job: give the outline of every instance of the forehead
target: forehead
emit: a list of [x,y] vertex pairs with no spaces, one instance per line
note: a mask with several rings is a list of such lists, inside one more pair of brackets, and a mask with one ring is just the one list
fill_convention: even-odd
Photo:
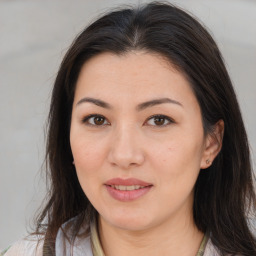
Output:
[[128,76],[133,82],[133,78],[145,80],[153,75],[159,75],[163,76],[164,72],[168,72],[179,73],[174,67],[167,59],[160,55],[155,53],[140,51],[131,51],[124,54],[119,55],[109,52],[105,52],[95,56],[90,59],[84,63],[80,72],[80,77],[91,75],[95,79],[95,75],[101,75],[97,77],[102,79],[102,75],[108,79],[112,77],[116,79],[126,78],[124,77]]
[[102,53],[90,59],[83,65],[78,78],[75,94],[75,98],[84,97],[86,96],[107,97],[112,100],[118,98],[123,100],[127,99],[142,100],[154,97],[166,97],[168,96],[178,101],[195,101],[196,99],[189,83],[185,76],[175,68],[172,64],[159,54],[157,54],[139,51],[134,51],[124,54],[126,55],[118,55],[111,53]]

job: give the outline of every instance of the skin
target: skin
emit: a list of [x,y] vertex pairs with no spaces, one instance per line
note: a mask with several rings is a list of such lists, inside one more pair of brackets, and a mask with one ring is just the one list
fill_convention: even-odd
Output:
[[[220,121],[215,128],[215,136],[204,134],[200,109],[198,102],[186,78],[169,63],[157,54],[136,51],[120,56],[110,53],[104,53],[94,57],[85,63],[82,68],[76,86],[71,122],[70,141],[76,169],[79,181],[84,192],[99,214],[99,232],[102,245],[106,256],[124,255],[172,255],[191,256],[196,254],[202,240],[203,235],[194,224],[192,211],[194,186],[200,170],[208,167],[214,159],[220,150],[224,124]],[[154,185],[149,192],[136,200],[127,202],[121,202],[111,197],[103,184],[109,180],[116,177],[124,178],[136,178]],[[148,107],[140,111],[136,110],[137,105],[145,101],[168,97],[177,103],[164,103]],[[88,102],[80,102],[84,97],[89,97],[99,99],[111,105],[112,109],[107,109]],[[173,121],[163,120],[159,122],[150,117],[158,114],[164,115]],[[87,123],[82,121],[90,114],[97,114],[104,117],[100,119],[90,118]]]

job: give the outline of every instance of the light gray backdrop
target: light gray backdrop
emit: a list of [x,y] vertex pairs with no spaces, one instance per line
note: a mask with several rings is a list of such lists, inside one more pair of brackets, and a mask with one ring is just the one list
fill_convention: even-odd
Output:
[[[139,3],[139,1],[104,0],[0,0],[0,156],[0,250],[27,233],[35,211],[40,204],[45,191],[44,184],[39,173],[44,154],[44,132],[43,128],[47,114],[51,89],[60,62],[67,48],[77,33],[91,20],[109,7],[116,6],[121,3]],[[228,69],[235,86],[248,132],[252,150],[255,155],[256,149],[256,44],[256,2],[252,0],[177,0],[172,2],[184,7],[199,17],[211,31],[217,41],[226,61]]]

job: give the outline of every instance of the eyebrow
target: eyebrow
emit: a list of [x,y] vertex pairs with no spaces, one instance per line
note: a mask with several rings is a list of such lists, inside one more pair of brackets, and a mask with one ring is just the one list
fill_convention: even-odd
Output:
[[[175,100],[168,98],[158,98],[160,99],[155,99],[141,103],[136,106],[136,110],[139,111],[141,111],[149,107],[156,106],[154,105],[159,105],[165,103],[170,103],[178,105],[182,107],[184,106],[179,102]],[[89,97],[85,97],[78,101],[79,102],[75,105],[77,106],[87,102],[90,103],[92,103],[100,107],[108,109],[113,109],[113,107],[108,103],[101,100]]]

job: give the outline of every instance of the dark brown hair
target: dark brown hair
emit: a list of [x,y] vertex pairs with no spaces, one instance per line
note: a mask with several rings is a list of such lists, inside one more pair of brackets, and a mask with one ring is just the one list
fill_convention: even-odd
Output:
[[[76,83],[82,65],[90,58],[104,52],[111,52],[118,55],[127,53],[132,50],[141,50],[156,53],[168,59],[170,63],[185,75],[189,81],[200,105],[205,133],[212,133],[212,127],[221,119],[225,122],[225,129],[222,149],[211,166],[206,170],[201,171],[195,186],[195,196],[193,210],[195,223],[202,232],[209,232],[213,243],[223,255],[230,254],[236,254],[248,256],[256,255],[256,243],[248,223],[248,211],[255,212],[255,194],[253,186],[253,173],[250,161],[250,155],[246,133],[235,93],[220,52],[212,37],[196,19],[184,11],[168,3],[158,2],[154,2],[138,7],[128,7],[114,10],[104,15],[88,26],[74,41],[64,58],[59,69],[53,89],[49,117],[48,134],[46,158],[48,174],[50,185],[47,204],[38,219],[37,232],[47,233],[47,238],[52,241],[53,247],[57,231],[63,223],[75,216],[80,215],[74,230],[77,232],[81,224],[90,221],[92,214],[95,210],[88,200],[80,186],[72,161],[73,161],[69,139],[71,113]],[[48,221],[46,227],[41,223],[47,217]]]

